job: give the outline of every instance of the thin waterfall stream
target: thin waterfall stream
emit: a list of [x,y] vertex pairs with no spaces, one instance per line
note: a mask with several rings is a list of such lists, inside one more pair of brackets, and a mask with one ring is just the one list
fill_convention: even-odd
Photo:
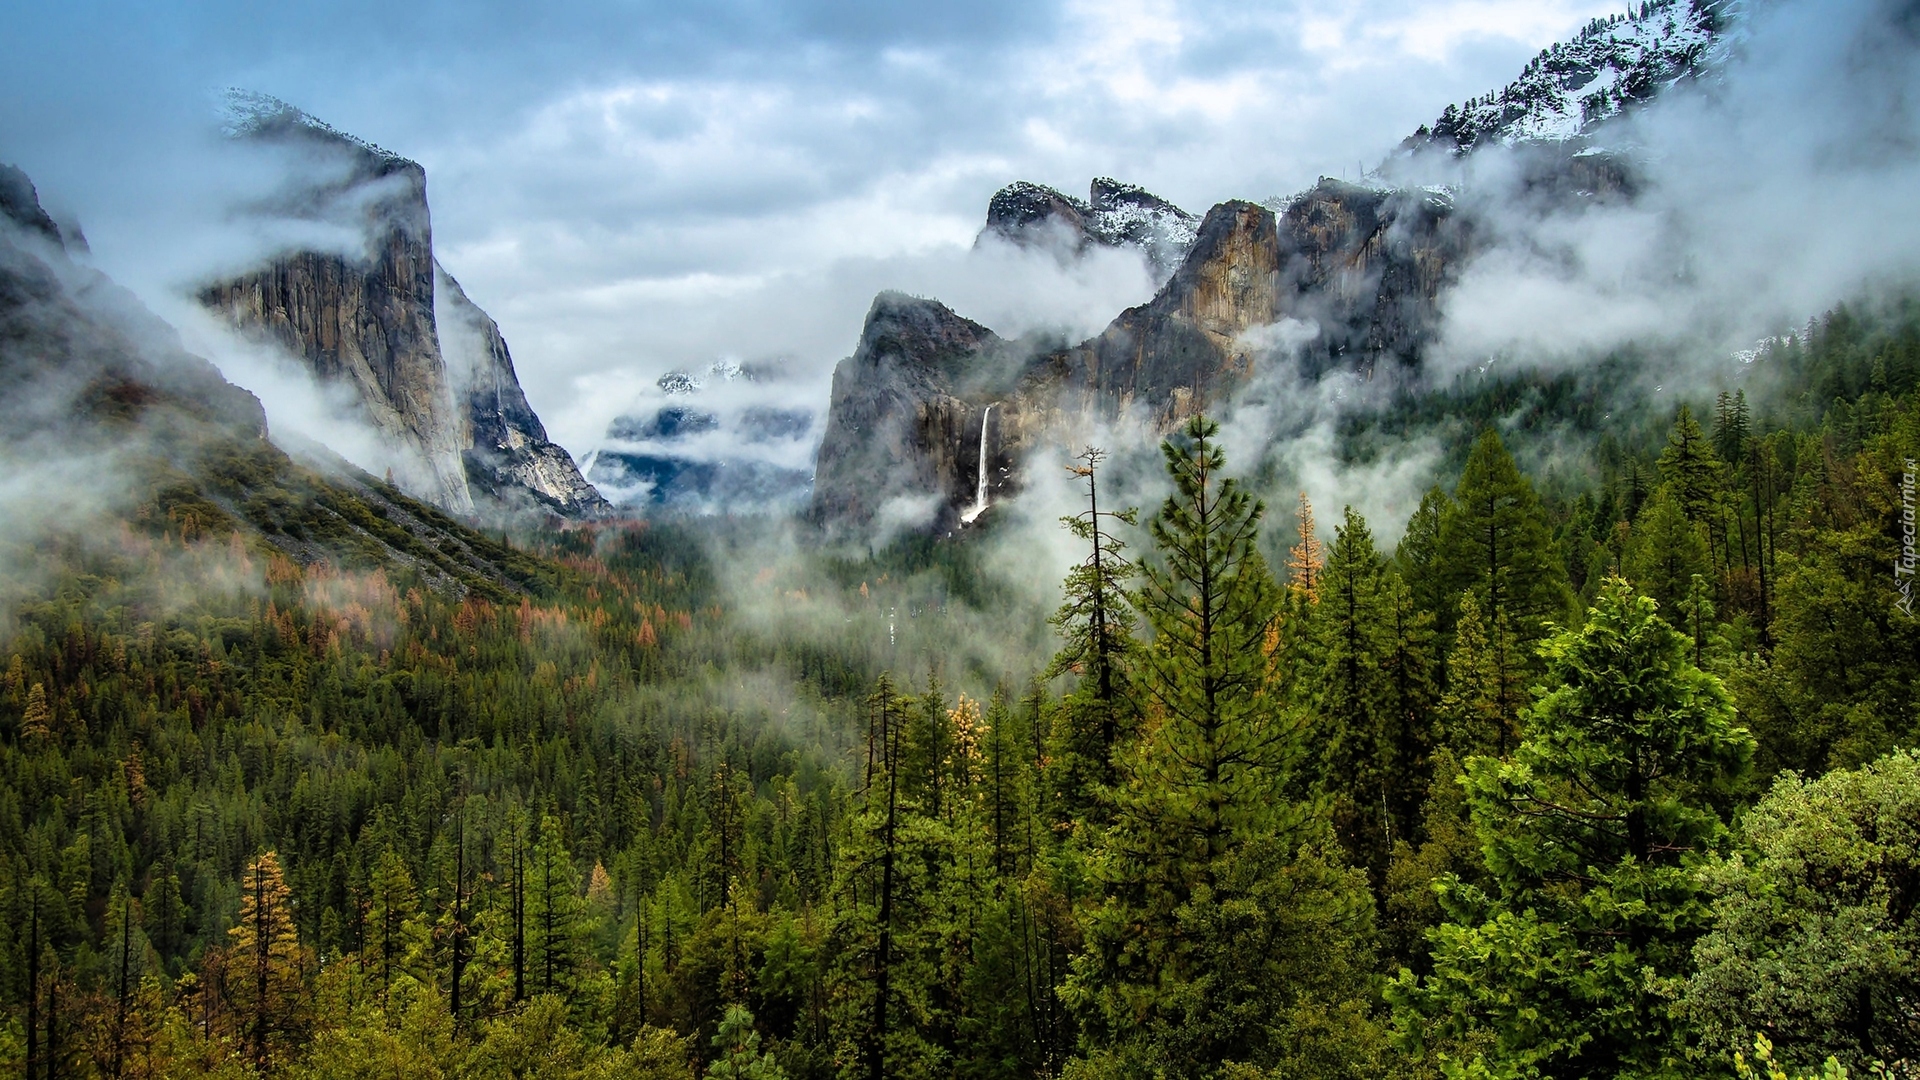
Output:
[[988,424],[993,405],[989,404],[983,413],[980,440],[976,499],[972,507],[961,515],[962,524],[971,524],[988,506],[988,444],[987,440]]

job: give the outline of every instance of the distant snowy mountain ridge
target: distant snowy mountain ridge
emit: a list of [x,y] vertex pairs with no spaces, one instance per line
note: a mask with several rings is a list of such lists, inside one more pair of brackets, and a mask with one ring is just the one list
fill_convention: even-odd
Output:
[[1741,14],[1736,0],[1648,0],[1631,13],[1593,20],[1571,41],[1557,43],[1534,57],[1520,77],[1501,90],[1447,108],[1432,125],[1423,125],[1401,145],[1407,150],[1435,147],[1461,154],[1483,145],[1571,141],[1588,135],[1594,126],[1652,98],[1673,85],[1707,72],[1724,58],[1723,42]]

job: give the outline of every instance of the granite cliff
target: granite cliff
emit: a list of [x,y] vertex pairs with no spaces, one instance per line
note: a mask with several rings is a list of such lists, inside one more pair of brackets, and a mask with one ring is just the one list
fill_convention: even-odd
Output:
[[[1208,211],[1181,263],[1152,300],[1123,312],[1091,340],[1064,347],[1038,342],[1009,342],[934,302],[885,293],[873,303],[858,350],[836,369],[810,512],[821,524],[862,526],[913,509],[920,525],[947,529],[982,504],[980,447],[987,444],[987,499],[1019,489],[1021,464],[1036,443],[1060,434],[1080,417],[1142,421],[1150,431],[1169,430],[1195,411],[1219,408],[1268,365],[1281,364],[1312,374],[1342,365],[1368,374],[1409,370],[1438,322],[1438,297],[1471,236],[1445,197],[1428,192],[1379,190],[1324,179],[1281,211],[1245,201],[1226,202]],[[1286,320],[1297,323],[1283,343],[1268,329]]]
[[0,428],[9,434],[0,456],[11,481],[0,495],[2,556],[41,557],[45,544],[73,544],[76,548],[138,553],[149,536],[204,543],[214,565],[228,552],[238,563],[266,548],[299,562],[410,569],[429,587],[455,596],[476,592],[502,601],[544,586],[537,567],[524,556],[312,446],[289,453],[270,438],[262,405],[251,393],[226,381],[214,364],[185,350],[177,331],[103,274],[70,256],[79,245],[72,228],[52,228],[30,182],[17,169],[0,170]]
[[542,511],[570,518],[598,517],[612,510],[565,450],[549,440],[542,422],[529,404],[518,381],[508,346],[495,321],[469,299],[460,284],[436,264],[436,327],[461,430],[462,459],[469,487],[481,498],[510,511]]
[[[1627,14],[1593,20],[1572,40],[1546,49],[1506,88],[1449,108],[1431,125],[1420,127],[1366,184],[1329,179],[1287,199],[1220,203],[1199,222],[1143,191],[1100,179],[1084,201],[1032,183],[1014,183],[993,196],[983,234],[1072,256],[1096,245],[1138,245],[1165,274],[1155,298],[1121,313],[1095,338],[1065,347],[1014,346],[932,302],[884,296],[876,304],[857,352],[838,367],[810,510],[823,525],[862,527],[881,517],[884,501],[922,492],[939,504],[916,519],[922,527],[945,529],[976,505],[980,445],[987,442],[993,493],[1017,490],[1023,463],[1041,440],[1062,440],[1079,417],[1141,422],[1150,433],[1168,430],[1196,410],[1218,410],[1267,368],[1311,379],[1336,371],[1417,387],[1424,353],[1438,332],[1444,293],[1489,233],[1489,210],[1549,213],[1573,205],[1635,198],[1641,185],[1631,145],[1610,146],[1606,122],[1689,80],[1708,76],[1725,58],[1738,7],[1727,0],[1650,0]],[[1461,189],[1414,180],[1436,152],[1450,161],[1497,146],[1509,158],[1476,188]],[[1141,224],[1133,233],[1115,226],[1130,217]]]
[[524,398],[498,327],[468,299],[434,257],[425,170],[415,162],[346,135],[275,99],[236,92],[230,95],[229,133],[236,137],[297,146],[343,167],[263,212],[321,219],[358,227],[364,240],[361,251],[288,250],[250,272],[205,286],[199,299],[243,331],[305,361],[319,381],[350,386],[365,418],[396,452],[395,478],[403,488],[453,513],[494,517],[535,509],[571,517],[592,517],[609,510],[563,449],[553,444]]

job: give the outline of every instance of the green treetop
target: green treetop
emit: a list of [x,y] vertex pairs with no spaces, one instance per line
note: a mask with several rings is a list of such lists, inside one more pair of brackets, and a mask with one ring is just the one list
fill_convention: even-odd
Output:
[[1486,891],[1452,880],[1441,885],[1449,922],[1431,933],[1433,972],[1423,981],[1406,972],[1391,989],[1401,1036],[1412,1047],[1478,1042],[1477,1067],[1492,1076],[1633,1077],[1675,1075],[1688,1048],[1685,1026],[1673,1015],[1673,1002],[1709,915],[1697,867],[1729,838],[1718,805],[1749,767],[1754,741],[1734,720],[1732,701],[1718,679],[1690,663],[1690,642],[1656,615],[1654,603],[1618,579],[1605,585],[1583,628],[1561,633],[1545,646],[1551,689],[1525,714],[1524,738],[1512,759],[1473,758],[1463,779],[1492,887]]

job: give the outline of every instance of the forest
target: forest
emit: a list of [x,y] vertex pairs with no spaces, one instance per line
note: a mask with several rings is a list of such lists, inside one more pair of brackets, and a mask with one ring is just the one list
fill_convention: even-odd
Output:
[[[1745,381],[1603,423],[1566,378],[1526,374],[1415,398],[1342,436],[1356,454],[1408,429],[1445,432],[1450,474],[1387,545],[1359,514],[1261,504],[1200,416],[1165,439],[1163,505],[1112,506],[1099,452],[1080,458],[1085,511],[1062,522],[1086,557],[1060,584],[1050,655],[1001,673],[942,666],[940,639],[1013,622],[974,544],[910,540],[864,557],[811,555],[844,616],[837,631],[784,631],[742,616],[714,522],[631,522],[512,537],[513,587],[456,587],[413,566],[342,557],[304,564],[162,489],[110,530],[40,554],[46,574],[0,624],[0,1070],[27,1080],[218,1077],[377,1078],[1351,1078],[1920,1076],[1920,633],[1908,597],[1920,428],[1920,303],[1837,309],[1760,350]],[[908,668],[879,646],[911,605],[924,649]],[[1549,439],[1581,467],[1542,484],[1521,467]]]

